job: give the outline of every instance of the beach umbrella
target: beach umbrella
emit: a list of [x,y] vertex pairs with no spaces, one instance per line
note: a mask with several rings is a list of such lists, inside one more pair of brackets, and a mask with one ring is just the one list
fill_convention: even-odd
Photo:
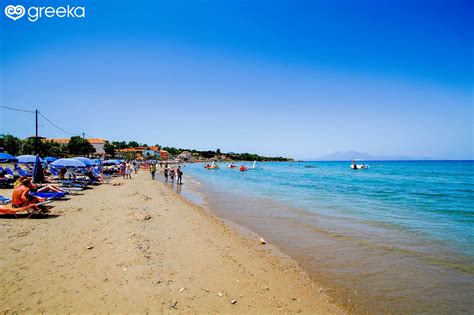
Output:
[[74,159],[78,160],[85,164],[87,166],[93,166],[94,164],[92,160],[88,158],[84,157],[75,157]]
[[99,173],[102,173],[102,163],[99,159],[99,162],[97,168]]
[[59,158],[53,157],[45,157],[44,160],[49,163],[53,162]]
[[117,160],[107,160],[103,162],[103,166],[111,166],[120,164],[121,163]]
[[80,161],[76,159],[72,158],[61,158],[51,163],[50,166],[57,167],[63,167],[82,168],[86,167],[86,165]]
[[44,175],[42,163],[40,158],[37,155],[33,172],[33,182],[38,183],[43,181],[44,179]]
[[0,163],[17,163],[18,161],[18,159],[14,156],[4,152],[0,152]]
[[[37,156],[33,155],[19,155],[21,156],[17,156],[18,162],[19,163],[35,163],[36,161]],[[43,160],[40,158],[39,158],[41,163]]]
[[95,165],[99,165],[100,163],[100,159],[94,159],[92,160],[94,164]]

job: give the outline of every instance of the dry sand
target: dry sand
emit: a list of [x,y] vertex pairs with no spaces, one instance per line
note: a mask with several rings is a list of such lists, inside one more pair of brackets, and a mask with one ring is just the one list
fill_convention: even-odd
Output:
[[[191,204],[161,183],[150,180],[148,172],[142,172],[130,180],[116,179],[112,182],[125,182],[124,186],[101,185],[73,196],[69,200],[56,202],[48,219],[16,219],[0,217],[0,286],[0,312],[12,313],[197,313],[243,314],[294,313],[327,314],[342,313],[296,263],[270,246],[259,244],[257,235],[245,235],[202,208]],[[11,191],[0,190],[0,194],[11,196]]]

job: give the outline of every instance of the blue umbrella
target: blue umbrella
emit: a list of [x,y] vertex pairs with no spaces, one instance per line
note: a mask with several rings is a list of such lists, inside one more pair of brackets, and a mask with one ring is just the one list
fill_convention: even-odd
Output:
[[121,164],[120,163],[118,160],[107,160],[103,162],[103,166],[109,166]]
[[53,162],[59,158],[53,157],[45,157],[44,160],[49,163]]
[[40,159],[38,155],[36,158],[34,169],[33,172],[33,182],[38,183],[38,182],[42,182],[44,179],[44,174],[41,160]]
[[[19,155],[21,156],[17,156],[18,162],[19,163],[35,163],[37,157],[33,155]],[[39,158],[41,163],[43,160],[40,158]]]
[[18,159],[14,156],[4,152],[0,152],[0,163],[17,163],[18,161]]
[[95,165],[99,165],[100,163],[100,159],[95,159],[93,160],[92,160],[94,164]]
[[75,157],[74,159],[78,160],[87,166],[93,166],[94,164],[92,160],[88,158],[82,157]]
[[51,163],[50,166],[57,167],[65,167],[78,168],[82,167],[82,168],[86,167],[86,165],[80,161],[76,159],[72,158],[61,158]]

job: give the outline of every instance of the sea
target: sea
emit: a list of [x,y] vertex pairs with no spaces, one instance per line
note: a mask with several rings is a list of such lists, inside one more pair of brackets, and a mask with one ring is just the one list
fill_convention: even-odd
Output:
[[[262,168],[243,172],[238,169],[244,162],[236,163],[237,169],[229,169],[226,163],[220,163],[220,169],[207,170],[199,163],[185,165],[183,183],[178,192],[220,216],[256,233],[296,260],[336,303],[354,314],[474,314],[474,161],[368,161],[369,169],[350,170],[350,162],[274,162],[258,163]],[[247,168],[253,164],[246,162]]]

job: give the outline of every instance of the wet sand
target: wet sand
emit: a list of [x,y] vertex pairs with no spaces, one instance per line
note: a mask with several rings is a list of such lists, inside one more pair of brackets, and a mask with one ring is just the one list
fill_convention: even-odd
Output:
[[[124,182],[123,186],[101,185],[72,196],[69,200],[55,202],[51,217],[44,219],[35,219],[0,217],[1,256],[0,261],[0,311],[7,313],[109,313],[192,313],[257,314],[280,313],[339,314],[343,313],[324,292],[294,261],[268,244],[259,244],[257,235],[242,233],[203,208],[193,205],[161,183],[150,179],[148,172],[141,172],[131,180],[116,179],[112,182]],[[10,196],[12,191],[0,190],[0,194]]]

